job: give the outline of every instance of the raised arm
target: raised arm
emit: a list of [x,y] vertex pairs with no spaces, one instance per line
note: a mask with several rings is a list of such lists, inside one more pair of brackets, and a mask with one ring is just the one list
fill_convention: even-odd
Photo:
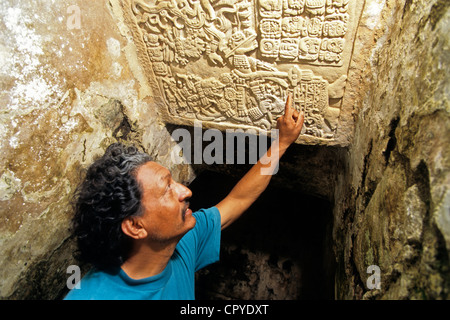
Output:
[[292,95],[289,93],[286,103],[284,115],[277,119],[278,139],[274,140],[271,146],[267,152],[246,174],[236,185],[228,195],[219,203],[215,206],[219,209],[221,216],[221,223],[222,229],[227,227],[241,216],[260,195],[266,188],[269,183],[274,171],[278,166],[279,160],[289,146],[296,140],[300,133],[303,125],[304,117],[303,113],[300,114],[292,108]]

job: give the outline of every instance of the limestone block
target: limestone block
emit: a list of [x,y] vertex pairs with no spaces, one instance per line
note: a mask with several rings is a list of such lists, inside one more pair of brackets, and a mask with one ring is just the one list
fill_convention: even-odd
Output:
[[[330,0],[244,0],[229,2],[207,0],[193,1],[111,0],[116,14],[131,32],[136,47],[140,65],[154,93],[164,120],[169,123],[191,125],[196,120],[201,120],[204,126],[222,129],[231,128],[252,128],[266,133],[276,126],[276,119],[284,113],[283,105],[289,92],[294,95],[294,108],[305,112],[305,122],[303,131],[297,142],[307,144],[334,144],[347,145],[352,126],[340,126],[340,117],[351,117],[352,106],[343,101],[344,91],[347,81],[347,73],[352,54],[352,45],[363,3],[355,0],[336,1]],[[334,99],[333,106],[330,110],[330,99]]]

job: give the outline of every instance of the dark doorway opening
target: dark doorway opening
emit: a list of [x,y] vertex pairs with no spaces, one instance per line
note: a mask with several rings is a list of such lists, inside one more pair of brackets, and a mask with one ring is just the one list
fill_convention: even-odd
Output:
[[[222,232],[221,249],[221,258],[219,262],[201,270],[196,275],[196,299],[240,299],[273,300],[314,299],[334,299],[334,281],[335,261],[332,245],[332,207],[327,200],[299,193],[294,190],[280,187],[278,182],[276,187],[270,184],[264,193],[240,219]],[[189,186],[193,192],[190,206],[193,210],[213,206],[226,196],[239,179],[219,172],[203,171]]]

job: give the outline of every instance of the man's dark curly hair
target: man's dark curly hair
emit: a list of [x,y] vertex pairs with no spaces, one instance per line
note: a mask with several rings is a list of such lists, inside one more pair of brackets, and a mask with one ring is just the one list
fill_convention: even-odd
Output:
[[124,218],[142,214],[141,197],[141,189],[135,177],[137,169],[145,163],[153,160],[149,155],[138,151],[135,146],[128,146],[118,143],[114,143],[107,148],[104,155],[95,161],[88,169],[84,179],[75,192],[75,214],[73,220],[74,234],[77,238],[80,260],[90,263],[95,267],[103,270],[118,267],[126,261],[130,247],[130,238],[124,234],[121,228],[121,224]]

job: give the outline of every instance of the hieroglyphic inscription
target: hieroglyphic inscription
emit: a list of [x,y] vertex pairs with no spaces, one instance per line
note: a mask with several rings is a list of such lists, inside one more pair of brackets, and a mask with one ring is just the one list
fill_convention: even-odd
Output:
[[260,43],[261,53],[263,57],[296,62],[303,62],[322,65],[341,65],[346,33],[348,28],[349,17],[347,12],[349,0],[285,0],[281,1],[271,0],[258,0],[259,6],[260,29],[261,37]]
[[329,98],[341,99],[346,81],[345,75],[331,83],[307,68],[307,64],[323,66],[340,66],[349,19],[348,10],[350,0],[174,0],[167,1],[149,0],[122,0],[123,5],[128,8],[138,37],[145,44],[145,53],[151,63],[151,70],[156,78],[170,116],[179,119],[196,119],[213,123],[240,125],[269,130],[276,125],[276,119],[283,113],[286,94],[292,91],[294,98],[294,107],[305,112],[305,128],[302,134],[325,139],[333,138],[340,109],[329,107]]

